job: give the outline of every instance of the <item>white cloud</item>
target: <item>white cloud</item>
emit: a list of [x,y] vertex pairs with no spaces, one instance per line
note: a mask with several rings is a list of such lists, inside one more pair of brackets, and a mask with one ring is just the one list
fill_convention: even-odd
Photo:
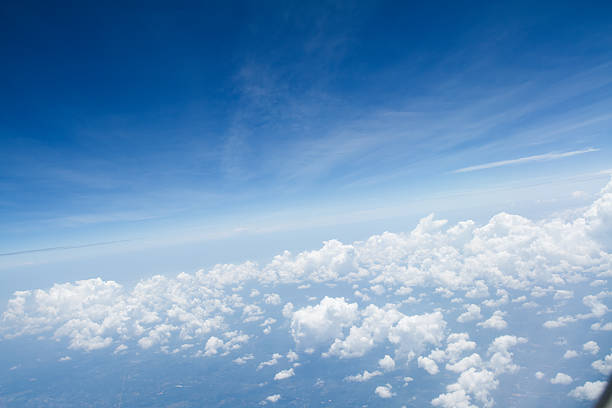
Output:
[[433,406],[445,408],[476,408],[471,402],[471,397],[466,394],[465,390],[458,388],[444,394],[440,395],[431,401],[431,403]]
[[250,354],[234,359],[233,362],[239,365],[243,365],[247,363],[247,361],[251,360],[255,359],[254,358],[253,354]]
[[598,353],[600,349],[598,344],[594,341],[591,340],[583,344],[583,350],[593,355],[597,354]]
[[417,360],[418,364],[418,367],[422,368],[426,371],[431,375],[436,375],[439,371],[439,369],[435,361],[427,357],[425,357],[419,356]]
[[264,297],[264,301],[266,304],[275,305],[280,305],[281,301],[281,296],[275,293],[271,293],[273,294],[265,294]]
[[589,148],[585,149],[558,153],[553,152],[537,155],[529,156],[513,159],[493,162],[461,168],[453,171],[453,173],[462,173],[499,167],[537,161],[546,161],[559,159],[576,155],[599,151],[599,149],[593,148]]
[[564,290],[558,289],[560,290],[556,290],[555,295],[554,293],[553,299],[558,300],[566,300],[570,299],[574,297],[574,292],[570,290]]
[[396,325],[389,330],[388,338],[390,342],[396,345],[396,354],[403,356],[404,358],[411,359],[424,350],[427,345],[438,345],[443,340],[446,323],[441,312],[437,312],[419,315],[406,316],[399,320]]
[[457,319],[458,322],[463,323],[481,319],[482,318],[480,306],[473,304],[467,304],[469,305],[465,305],[466,311],[467,312],[462,313]]
[[491,328],[499,330],[505,329],[507,326],[507,322],[502,318],[506,313],[498,310],[494,312],[490,318],[483,322],[478,323],[477,325],[486,328]]
[[577,387],[571,391],[568,395],[581,400],[594,400],[598,398],[603,392],[606,386],[606,381],[599,381],[591,382],[587,381],[584,385]]
[[282,380],[287,379],[294,376],[295,375],[293,367],[289,369],[285,370],[282,370],[275,374],[274,379],[275,380]]
[[562,373],[557,373],[555,377],[550,380],[550,383],[555,384],[560,384],[565,385],[569,384],[573,381],[572,377],[566,374]]
[[274,394],[274,395],[267,396],[265,400],[268,402],[275,403],[279,401],[281,397],[281,395],[279,394]]
[[535,373],[535,377],[539,380],[543,379],[545,376],[544,372],[538,371]]
[[440,395],[431,401],[432,405],[446,408],[457,407],[464,407],[475,408],[471,401],[472,397],[486,407],[490,407],[494,404],[490,394],[499,385],[499,381],[495,377],[493,372],[486,370],[480,370],[472,367],[460,374],[456,383],[446,386],[446,393]]
[[360,326],[351,326],[349,333],[344,339],[336,339],[327,353],[327,355],[334,355],[343,358],[349,358],[360,357],[377,345],[386,340],[392,327],[405,315],[399,312],[394,308],[380,308],[375,305],[370,305],[361,312],[363,319]]
[[488,288],[484,281],[480,280],[478,280],[474,282],[474,286],[469,290],[467,292],[465,296],[468,298],[479,298],[488,297],[489,293]]
[[289,362],[294,362],[298,360],[299,360],[299,355],[295,352],[291,350],[287,353],[286,358],[287,358]]
[[462,356],[464,352],[474,350],[476,347],[476,342],[469,340],[469,333],[451,333],[447,338],[447,346],[445,352],[445,358],[451,362],[455,362]]
[[281,354],[275,353],[274,352],[271,359],[260,363],[257,368],[257,370],[259,370],[267,366],[273,366],[279,363],[277,361],[283,357]]
[[375,392],[375,394],[381,398],[386,399],[392,398],[392,397],[396,394],[392,392],[392,387],[389,383],[385,385],[376,387]]
[[381,372],[377,370],[373,372],[369,372],[365,369],[363,373],[345,377],[345,381],[352,382],[364,382],[369,380],[374,377],[382,375],[382,372]]
[[64,356],[62,357],[57,360],[61,362],[68,361],[69,361],[73,359],[69,356]]
[[208,340],[205,346],[205,350],[204,354],[205,356],[209,356],[217,354],[219,349],[224,347],[224,343],[222,340],[215,336],[211,336]]
[[543,323],[543,327],[550,329],[555,328],[563,327],[570,323],[576,322],[577,320],[575,317],[571,316],[562,316],[554,320],[550,320]]
[[226,332],[222,335],[228,339],[225,341],[215,336],[211,336],[207,341],[205,345],[204,352],[198,351],[195,356],[201,356],[208,357],[216,355],[221,351],[221,355],[227,355],[230,351],[239,349],[242,343],[247,343],[249,336],[240,332],[233,331],[235,332]]
[[594,361],[591,365],[594,369],[598,371],[602,374],[607,376],[611,374],[612,372],[612,353],[605,356],[604,359]]
[[446,367],[447,370],[458,373],[465,371],[472,367],[480,368],[483,364],[482,360],[479,354],[474,353],[464,358],[453,364],[447,364]]
[[385,355],[383,358],[378,361],[378,365],[385,371],[391,371],[395,369],[395,361],[389,355]]
[[494,339],[489,348],[487,353],[491,356],[489,362],[489,367],[493,369],[496,374],[505,373],[511,373],[515,372],[520,368],[512,362],[513,353],[508,350],[516,345],[526,343],[527,339],[510,335],[504,335]]
[[308,306],[298,310],[293,313],[291,323],[291,333],[296,343],[303,347],[310,347],[327,342],[336,338],[343,337],[343,328],[348,327],[358,318],[358,307],[356,303],[348,303],[342,298],[331,298],[326,296],[317,306]]
[[578,352],[574,350],[568,350],[564,353],[563,358],[565,359],[569,359],[574,358],[578,356]]
[[[124,353],[130,343],[144,349],[178,352],[191,349],[190,354],[218,358],[239,349],[250,338],[238,328],[256,328],[253,338],[261,339],[260,326],[268,329],[281,312],[289,321],[276,325],[274,335],[291,333],[299,352],[325,351],[327,357],[346,358],[361,357],[373,350],[387,350],[400,365],[419,356],[417,364],[432,373],[446,366],[444,376],[457,373],[458,379],[431,403],[437,406],[491,405],[491,393],[498,385],[501,373],[517,372],[511,348],[527,340],[516,336],[497,336],[485,354],[475,354],[476,344],[466,333],[453,333],[443,316],[456,316],[459,323],[482,320],[481,306],[500,308],[477,327],[506,329],[514,312],[506,314],[500,307],[509,303],[510,295],[525,306],[538,305],[527,301],[527,295],[538,297],[543,310],[533,312],[532,318],[549,329],[592,318],[591,330],[612,330],[612,323],[606,322],[609,291],[583,296],[580,313],[564,311],[578,302],[570,288],[579,293],[595,278],[606,284],[612,259],[609,250],[612,222],[612,181],[585,213],[538,221],[502,212],[481,226],[467,220],[450,226],[431,215],[422,219],[413,231],[406,233],[385,233],[348,245],[335,240],[325,242],[322,248],[293,255],[287,251],[263,266],[252,263],[217,265],[206,271],[172,277],[156,276],[140,281],[131,289],[114,282],[95,279],[55,285],[48,289],[15,292],[3,314],[0,330],[5,339],[25,335],[39,335],[66,342],[70,348],[90,351],[106,348]],[[395,303],[366,305],[361,297],[362,308],[342,297],[325,297],[317,304],[305,307],[306,296],[357,292],[361,287],[377,301]],[[464,293],[475,302],[457,310],[459,297],[434,306],[440,297],[431,293],[454,296]],[[609,355],[592,363],[593,368],[605,374],[610,370]],[[293,299],[284,284],[313,288]],[[582,346],[585,353],[598,354],[599,346],[591,340]],[[245,364],[253,355],[227,357],[237,364]],[[283,292],[284,307],[277,293],[265,293],[247,289],[260,283],[262,292]],[[286,358],[294,364],[298,354],[290,350]],[[275,376],[294,375],[293,368],[278,372]],[[351,376],[364,378],[383,370]],[[475,330],[487,339],[490,331]],[[544,318],[554,312],[571,314]],[[578,387],[575,395],[583,395],[587,390]],[[568,349],[566,359],[579,353]],[[279,355],[261,365],[283,358]],[[339,291],[342,284],[351,291]],[[487,298],[495,290],[495,298]],[[474,327],[466,324],[461,330]]]
[[591,329],[597,331],[612,331],[612,322],[609,322],[602,324],[599,322],[597,322],[591,325]]

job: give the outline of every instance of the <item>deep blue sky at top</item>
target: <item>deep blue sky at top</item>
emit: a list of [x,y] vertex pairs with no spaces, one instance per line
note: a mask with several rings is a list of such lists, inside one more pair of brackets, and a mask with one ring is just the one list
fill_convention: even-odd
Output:
[[[0,246],[3,251],[119,239],[145,233],[153,225],[162,230],[173,225],[301,207],[305,209],[396,194],[400,191],[433,193],[456,186],[473,187],[497,181],[591,173],[610,168],[612,117],[612,10],[609,3],[572,2],[289,2],[6,2],[1,4],[0,65]],[[599,150],[556,159],[461,173],[452,171],[485,163],[551,153],[579,151],[591,148]]]

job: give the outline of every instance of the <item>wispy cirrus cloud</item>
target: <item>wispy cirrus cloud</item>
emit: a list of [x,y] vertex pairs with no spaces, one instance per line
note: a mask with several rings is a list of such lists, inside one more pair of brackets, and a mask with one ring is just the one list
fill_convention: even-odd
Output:
[[0,253],[0,257],[18,255],[33,253],[54,251],[76,249],[86,248],[98,246],[112,245],[113,244],[120,243],[129,242],[129,240],[113,240],[115,241],[110,241],[91,243],[79,245],[67,246],[62,246],[42,248],[29,249],[17,251]]
[[595,148],[588,148],[586,149],[557,153],[552,152],[544,154],[528,156],[514,159],[491,162],[478,165],[470,166],[458,169],[452,171],[452,173],[463,173],[505,166],[537,161],[547,161],[559,159],[573,156],[598,151],[601,149]]

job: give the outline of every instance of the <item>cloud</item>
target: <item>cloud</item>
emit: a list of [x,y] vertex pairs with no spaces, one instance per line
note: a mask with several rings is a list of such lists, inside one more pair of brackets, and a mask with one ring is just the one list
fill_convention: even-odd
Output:
[[486,328],[491,328],[499,330],[505,329],[507,326],[507,322],[502,318],[506,313],[501,311],[497,310],[499,311],[495,311],[491,317],[485,321],[477,324],[479,326]]
[[277,364],[278,364],[278,360],[284,356],[280,355],[282,354],[274,353],[271,359],[267,361],[262,362],[258,365],[257,370],[259,370],[267,366],[273,366]]
[[598,371],[602,374],[607,376],[611,374],[612,372],[612,353],[605,356],[604,359],[594,361],[591,365],[594,369]]
[[267,304],[274,305],[278,305],[281,303],[281,299],[279,295],[275,293],[271,293],[273,294],[265,294],[264,297],[264,302]]
[[574,358],[578,356],[578,352],[574,350],[568,350],[564,353],[563,358],[565,359],[569,359]]
[[594,341],[591,340],[583,344],[583,349],[584,351],[594,355],[598,353],[600,349],[598,344]]
[[321,344],[339,337],[343,337],[343,329],[351,325],[358,317],[358,307],[356,303],[347,303],[344,298],[335,298],[325,297],[318,305],[305,307],[293,312],[291,323],[291,333],[296,343],[303,347],[310,347]]
[[131,242],[128,240],[117,240],[113,241],[98,242],[78,245],[52,247],[44,248],[30,249],[10,252],[0,253],[0,257],[26,254],[42,252],[59,251],[74,249],[80,249],[92,247],[101,246],[114,245],[112,244]]
[[469,166],[452,171],[452,173],[462,173],[493,168],[505,166],[514,165],[538,161],[547,161],[559,159],[573,156],[593,152],[601,150],[596,148],[588,148],[586,149],[557,153],[552,153],[554,152],[544,154],[521,157],[521,158],[491,162],[479,165]]
[[553,377],[550,381],[551,384],[560,384],[565,385],[569,384],[573,381],[572,377],[566,374],[562,373],[557,373],[555,377]]
[[587,381],[584,385],[577,387],[571,391],[568,395],[577,399],[582,400],[594,400],[598,398],[603,392],[606,386],[606,381],[599,381],[591,382]]
[[291,350],[287,353],[286,358],[287,358],[289,362],[294,362],[298,360],[299,360],[299,355],[295,352]]
[[417,360],[418,364],[418,367],[422,368],[426,371],[431,375],[436,375],[439,371],[439,369],[435,361],[427,357],[425,357],[419,356]]
[[254,358],[253,354],[250,354],[234,359],[233,362],[239,365],[243,365],[247,363],[249,360],[253,360]]
[[379,367],[380,367],[385,371],[391,371],[395,369],[395,362],[389,355],[385,355],[384,358],[380,359],[378,362]]
[[269,402],[274,403],[278,402],[280,400],[281,396],[280,394],[273,394],[275,395],[271,395],[267,397],[266,397],[265,401]]
[[392,387],[389,383],[385,385],[376,387],[375,392],[376,395],[381,398],[386,399],[392,398],[392,397],[396,394],[392,392]]
[[494,339],[488,349],[488,354],[491,355],[488,366],[494,370],[496,374],[505,373],[512,373],[517,371],[520,368],[512,362],[513,353],[509,350],[519,344],[523,344],[527,342],[526,338],[509,335],[504,335]]
[[274,379],[275,380],[279,381],[280,380],[284,380],[294,376],[295,375],[293,367],[289,369],[285,370],[282,370],[275,374]]
[[364,382],[369,380],[374,377],[382,375],[382,372],[381,372],[377,370],[373,372],[369,372],[365,369],[364,372],[360,374],[345,377],[345,381],[352,382]]
[[466,311],[467,312],[462,313],[457,319],[458,322],[463,323],[481,319],[482,318],[480,306],[473,304],[467,304],[469,305],[465,305]]
[[391,327],[388,337],[389,341],[396,345],[396,354],[410,360],[423,351],[427,345],[438,345],[443,340],[446,327],[446,323],[441,312],[435,312],[420,315],[406,316],[399,320],[395,326]]
[[[511,328],[520,304],[510,303],[510,298],[524,302],[535,296],[544,308],[533,311],[532,319],[550,329],[589,319],[593,330],[612,330],[612,323],[606,323],[610,292],[588,282],[607,279],[612,258],[608,250],[605,231],[610,232],[608,192],[612,190],[607,186],[596,201],[581,213],[537,221],[505,213],[497,214],[481,226],[469,220],[452,225],[431,215],[422,219],[412,231],[405,233],[384,233],[348,245],[332,239],[316,250],[293,254],[285,251],[267,263],[222,264],[191,274],[182,273],[174,277],[154,276],[129,287],[99,278],[56,284],[50,288],[15,292],[2,316],[0,330],[4,338],[38,335],[64,342],[69,348],[91,351],[186,353],[190,356],[222,359],[242,366],[254,357],[238,351],[249,341],[269,341],[285,336],[284,348],[310,354],[317,351],[330,360],[356,358],[351,364],[373,360],[365,354],[377,352],[384,356],[377,371],[369,372],[360,366],[346,381],[362,382],[393,368],[414,364],[433,374],[446,370],[440,378],[456,377],[443,393],[431,401],[434,406],[491,406],[493,393],[504,376],[520,370],[513,354],[527,339],[511,335],[497,336],[484,351],[476,343],[489,338],[491,331]],[[285,358],[295,366],[275,373],[275,380],[292,377],[299,364],[297,352],[289,351]],[[592,368],[604,374],[610,372],[610,355],[592,362]],[[259,364],[260,369],[277,364],[285,356],[273,353],[272,358]],[[592,340],[583,345],[584,353],[598,354],[600,346]],[[272,336],[261,336],[261,327],[276,326]],[[494,307],[484,322],[482,307]],[[564,357],[575,357],[579,351],[567,350]],[[583,288],[595,292],[580,298]],[[369,298],[353,296],[357,292],[369,294]],[[557,375],[552,380],[560,384],[564,377]],[[308,355],[307,362],[320,356]],[[564,314],[550,317],[551,312]]]
[[368,306],[361,312],[362,320],[360,325],[351,327],[347,336],[343,339],[335,339],[326,355],[334,355],[343,358],[351,358],[360,357],[364,355],[374,347],[387,339],[391,328],[405,315],[393,308],[384,309],[372,304]]

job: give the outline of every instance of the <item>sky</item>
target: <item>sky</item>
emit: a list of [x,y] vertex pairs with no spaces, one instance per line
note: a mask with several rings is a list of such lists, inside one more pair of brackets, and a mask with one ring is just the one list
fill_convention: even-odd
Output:
[[[132,359],[132,350],[197,350],[203,358],[248,349],[249,364],[260,364],[263,354],[295,352],[312,357],[311,377],[319,364],[329,364],[334,354],[342,362],[352,328],[368,331],[369,305],[385,311],[387,340],[372,339],[377,348],[367,368],[354,364],[328,392],[346,392],[346,382],[364,382],[375,369],[382,382],[366,394],[375,401],[404,397],[388,370],[376,364],[384,355],[428,372],[460,360],[426,349],[475,340],[482,364],[466,378],[492,375],[490,385],[501,379],[500,373],[528,372],[514,386],[525,387],[534,376],[576,389],[574,401],[592,400],[608,373],[607,324],[610,250],[608,208],[612,158],[612,6],[606,2],[214,2],[22,2],[0,3],[2,61],[0,69],[0,303],[2,312],[0,361],[9,368],[37,366],[10,359],[22,336],[30,336],[32,354],[39,345],[33,337],[53,327],[60,349],[50,348],[42,360],[67,349],[82,352],[72,363],[97,364],[109,350]],[[529,365],[530,353],[518,355],[516,370],[508,347],[534,345],[530,331],[549,338],[537,347],[571,347],[582,359],[592,355],[600,364],[567,358],[575,366],[554,368],[571,379]],[[462,380],[447,390],[424,381],[433,395],[419,395],[418,403],[460,401],[489,406],[491,400],[510,401],[512,386],[478,395]],[[221,311],[189,311],[197,320],[178,320],[174,306],[189,298],[204,299],[213,292]],[[434,321],[430,341],[404,351],[394,339],[410,336],[409,321]],[[342,321],[325,323],[343,330],[319,333],[304,322],[336,307]],[[535,271],[506,281],[491,272],[496,268],[513,276],[507,265],[532,265]],[[7,390],[0,387],[0,403],[14,400],[31,374],[24,374]],[[396,267],[429,272],[422,280],[406,282],[392,272]],[[282,331],[285,336],[256,337],[250,325],[275,320],[260,327]],[[211,288],[208,281],[221,270],[237,279]],[[108,382],[127,362],[113,360],[101,378]],[[280,388],[255,402],[278,403],[289,391]],[[463,311],[471,313],[469,331],[454,327]],[[520,315],[533,306],[539,315],[522,327]],[[93,299],[91,309],[62,302],[69,299]],[[579,326],[588,338],[571,338],[570,325]],[[453,266],[440,260],[438,255],[459,253]],[[236,374],[216,359],[215,365],[231,378]],[[164,360],[145,357],[143,370]],[[178,297],[168,300],[161,293],[174,287]],[[204,287],[197,294],[188,291],[188,281]],[[159,290],[147,301],[141,295],[146,288]],[[111,298],[135,307],[113,308]],[[548,330],[561,327],[567,332],[548,337]],[[178,341],[171,326],[189,334]],[[492,255],[483,242],[509,256]],[[443,270],[462,270],[453,281]],[[98,322],[100,309],[108,318],[108,325]],[[282,304],[264,297],[279,293]],[[410,290],[414,286],[416,302],[407,300]],[[507,363],[493,361],[499,351]],[[265,276],[277,276],[278,288]],[[239,315],[218,317],[241,308]],[[411,252],[429,254],[413,260]]]
[[[140,242],[163,239],[167,245],[189,236],[196,239],[292,225],[305,218],[310,226],[325,217],[338,218],[357,212],[361,220],[384,215],[388,206],[418,208],[411,202],[463,191],[458,205],[470,205],[466,192],[560,182],[579,176],[592,177],[610,168],[611,39],[606,8],[565,3],[481,4],[377,2],[365,3],[237,2],[224,5],[187,2],[109,5],[82,2],[68,6],[8,2],[1,7],[6,23],[1,43],[5,56],[0,72],[2,87],[0,186],[1,253],[131,240]],[[605,177],[590,187],[594,193]],[[424,204],[418,214],[432,212]]]

